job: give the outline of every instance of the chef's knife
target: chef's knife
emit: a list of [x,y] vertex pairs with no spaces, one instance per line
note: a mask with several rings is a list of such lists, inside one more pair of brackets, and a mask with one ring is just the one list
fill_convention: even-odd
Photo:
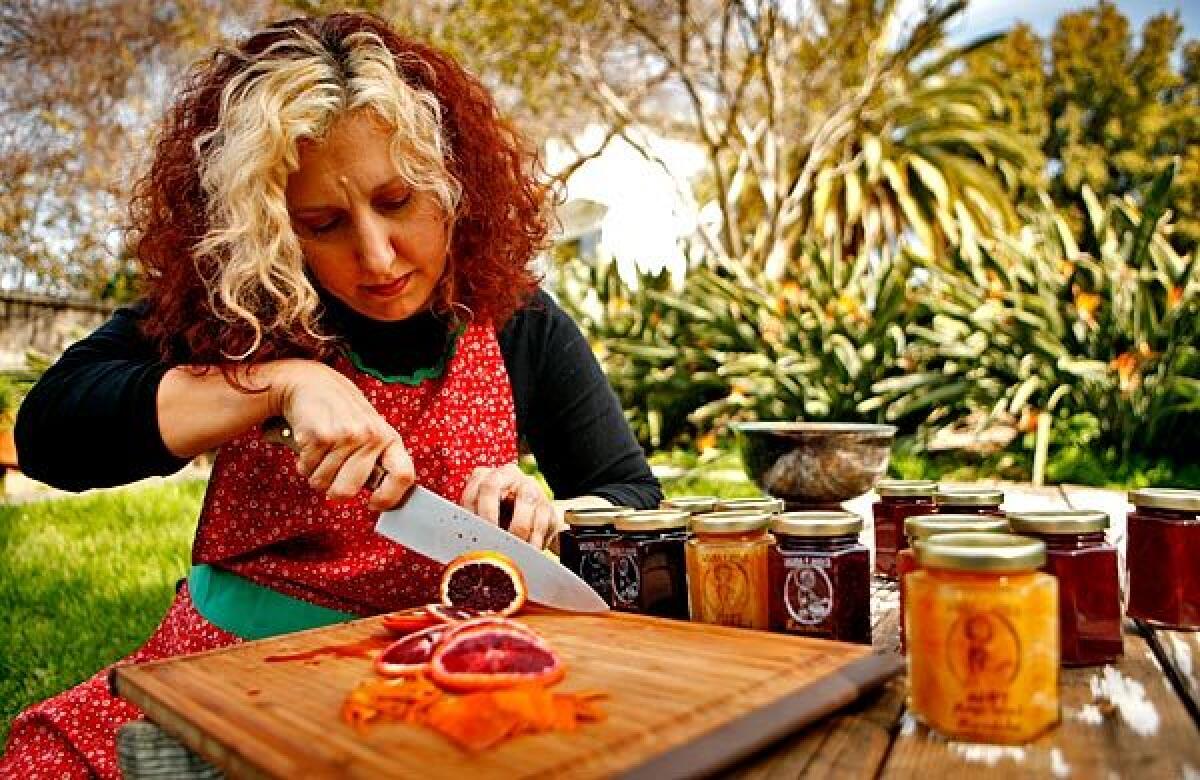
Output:
[[[447,563],[459,555],[474,550],[492,550],[503,553],[512,559],[524,575],[530,600],[549,607],[575,612],[606,612],[609,608],[596,592],[575,574],[530,544],[421,486],[415,485],[398,507],[381,513],[375,528],[376,532],[412,550],[441,563]],[[272,418],[263,424],[263,439],[297,450],[290,425],[281,418]],[[382,467],[376,465],[367,486],[377,486],[383,475]]]

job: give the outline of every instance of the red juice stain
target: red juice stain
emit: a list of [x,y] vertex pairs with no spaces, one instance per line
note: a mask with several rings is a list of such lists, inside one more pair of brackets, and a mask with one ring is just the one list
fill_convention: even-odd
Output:
[[331,656],[337,658],[357,658],[370,659],[374,653],[382,649],[393,642],[396,638],[388,634],[369,636],[363,639],[341,644],[323,645],[307,651],[289,654],[278,654],[265,657],[265,661],[271,663],[298,661],[309,661],[314,665],[319,663],[312,660],[322,656]]

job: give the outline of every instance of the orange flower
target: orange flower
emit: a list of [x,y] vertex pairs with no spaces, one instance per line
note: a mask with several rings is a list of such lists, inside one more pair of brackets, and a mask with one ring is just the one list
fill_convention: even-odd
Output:
[[1125,352],[1119,355],[1110,362],[1109,367],[1117,373],[1119,388],[1122,394],[1128,396],[1141,385],[1142,380],[1143,366],[1158,356],[1149,346],[1146,342],[1141,342],[1135,350]]
[[1022,433],[1030,433],[1036,431],[1041,412],[1037,409],[1026,407],[1021,413],[1017,426],[1018,431]]
[[696,439],[696,446],[698,451],[703,452],[713,449],[716,445],[717,439],[715,432],[710,430]]
[[1074,298],[1074,306],[1081,320],[1090,325],[1096,325],[1096,312],[1100,307],[1102,300],[1098,294],[1081,291],[1077,289]]
[[836,317],[840,320],[860,321],[865,318],[865,311],[858,298],[848,293],[843,293],[836,298],[829,301],[826,306],[826,314]]
[[991,269],[986,270],[987,282],[987,291],[986,298],[994,300],[1003,300],[1007,292],[1007,289],[1003,280],[998,273]]
[[802,298],[803,292],[800,286],[794,281],[789,280],[784,282],[780,285],[779,292],[774,301],[774,306],[777,313],[782,314],[789,308],[799,303]]
[[1178,305],[1182,302],[1183,294],[1183,290],[1180,286],[1172,285],[1167,289],[1167,300],[1166,302],[1168,310]]

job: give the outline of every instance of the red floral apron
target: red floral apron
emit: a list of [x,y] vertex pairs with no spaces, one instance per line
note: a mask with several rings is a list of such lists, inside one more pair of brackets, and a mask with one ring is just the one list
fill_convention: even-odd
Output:
[[[342,611],[367,615],[428,602],[434,597],[441,566],[373,533],[376,514],[366,509],[366,492],[351,501],[335,502],[308,487],[295,468],[295,457],[283,447],[263,442],[257,429],[223,445],[214,464],[193,549],[193,562],[215,565],[293,597]],[[419,483],[457,502],[474,467],[509,464],[517,458],[514,408],[507,374],[492,326],[472,324],[459,336],[455,353],[442,377],[415,385],[384,381],[355,369],[347,359],[339,359],[335,367],[354,381],[374,407],[400,432],[413,459]],[[142,715],[136,707],[108,693],[109,667],[72,689],[24,710],[14,721],[0,769],[0,778],[119,777],[114,737],[119,726]],[[208,622],[194,609],[186,585],[181,588],[159,627],[143,646],[120,663],[136,663],[236,644],[240,639]]]

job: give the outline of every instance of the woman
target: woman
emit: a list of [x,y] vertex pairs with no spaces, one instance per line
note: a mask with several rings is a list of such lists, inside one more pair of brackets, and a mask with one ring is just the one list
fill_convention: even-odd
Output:
[[[219,447],[193,547],[193,568],[156,633],[126,661],[139,662],[433,601],[440,566],[372,533],[377,511],[395,504],[415,481],[496,522],[504,499],[512,504],[509,531],[539,546],[553,539],[567,504],[656,506],[659,489],[581,332],[537,285],[527,263],[546,238],[544,191],[532,177],[532,162],[481,86],[443,53],[400,37],[381,20],[361,13],[283,21],[199,65],[167,119],[151,170],[135,188],[135,251],[143,270],[146,298],[67,351],[28,396],[16,424],[20,461],[29,475],[72,490],[111,485],[176,470],[195,455]],[[0,776],[116,776],[114,740],[116,728],[141,713],[107,693],[104,673],[23,713],[14,721]],[[516,465],[518,435],[528,443],[560,501],[553,502]],[[279,415],[290,421],[299,455],[262,439],[262,422]],[[365,485],[377,462],[387,474],[372,490]],[[121,442],[122,458],[103,455],[113,442]]]

